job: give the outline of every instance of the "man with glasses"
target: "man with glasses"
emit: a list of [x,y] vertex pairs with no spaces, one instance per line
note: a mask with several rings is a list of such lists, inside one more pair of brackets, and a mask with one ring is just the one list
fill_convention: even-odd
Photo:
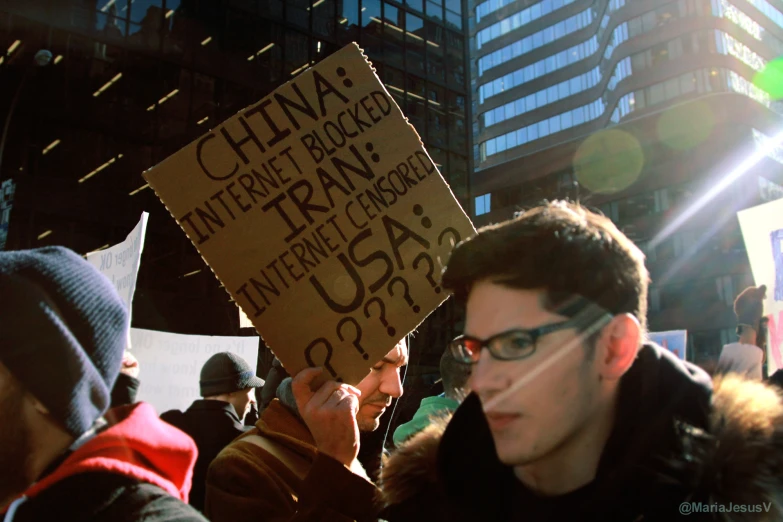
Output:
[[455,339],[449,347],[455,357],[474,366],[469,386],[472,391],[445,428],[433,425],[407,442],[385,465],[381,481],[387,507],[382,516],[386,520],[593,521],[631,521],[670,520],[692,511],[691,502],[713,503],[753,515],[747,520],[781,519],[783,506],[773,501],[783,493],[780,419],[783,403],[770,388],[734,377],[713,386],[706,372],[645,341],[648,274],[641,251],[606,218],[571,203],[552,202],[522,213],[514,220],[485,228],[454,250],[441,282],[466,306],[465,334]]

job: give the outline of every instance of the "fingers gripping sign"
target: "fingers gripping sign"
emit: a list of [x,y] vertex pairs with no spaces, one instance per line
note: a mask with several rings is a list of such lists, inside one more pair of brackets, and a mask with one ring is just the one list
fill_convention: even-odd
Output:
[[138,378],[140,370],[138,361],[131,353],[126,350],[123,356],[122,364],[120,372],[134,378]]
[[323,372],[323,368],[310,368],[302,371],[293,378],[292,389],[300,414],[312,434],[319,451],[349,467],[359,453],[359,430],[356,418],[359,407],[360,390],[352,386],[330,380],[323,382],[321,378]]

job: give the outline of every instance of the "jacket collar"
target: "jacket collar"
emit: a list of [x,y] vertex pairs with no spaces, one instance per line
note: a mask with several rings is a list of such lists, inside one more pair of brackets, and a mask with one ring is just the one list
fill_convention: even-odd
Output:
[[230,415],[234,419],[238,422],[240,421],[239,417],[233,405],[225,401],[219,400],[211,400],[202,399],[194,401],[188,409],[190,411],[223,411]]
[[[783,406],[783,399],[774,386],[736,376],[715,379],[713,389],[705,373],[675,358],[659,347],[651,346],[641,350],[637,367],[630,371],[620,387],[627,395],[618,404],[622,419],[606,446],[590,495],[593,505],[577,505],[572,520],[671,520],[683,501],[726,506],[751,506],[759,513],[768,512],[766,520],[783,520]],[[509,500],[521,491],[510,469],[499,463],[477,398],[469,396],[446,427],[445,421],[436,422],[397,449],[382,470],[381,482],[388,520],[511,520]],[[750,519],[744,514],[725,514],[727,521],[738,522]],[[419,516],[424,509],[427,516]]]
[[293,443],[303,451],[308,454],[315,455],[315,442],[310,431],[298,415],[293,412],[278,399],[274,399],[264,411],[256,424],[256,428],[265,436],[282,442]]

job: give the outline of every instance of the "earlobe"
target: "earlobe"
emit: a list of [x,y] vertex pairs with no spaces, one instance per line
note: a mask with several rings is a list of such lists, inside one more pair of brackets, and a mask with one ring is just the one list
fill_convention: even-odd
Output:
[[34,396],[28,393],[27,392],[26,397],[31,403],[36,411],[41,414],[47,416],[51,413],[46,406],[42,403]]

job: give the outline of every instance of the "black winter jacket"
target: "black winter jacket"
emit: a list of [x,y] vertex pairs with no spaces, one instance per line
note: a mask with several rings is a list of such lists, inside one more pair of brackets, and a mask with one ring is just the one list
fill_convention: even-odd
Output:
[[194,470],[192,488],[190,494],[190,505],[203,512],[204,508],[207,471],[211,463],[224,448],[237,437],[252,428],[242,424],[233,406],[226,402],[214,400],[196,400],[184,413],[178,410],[171,410],[162,414],[161,419],[188,434],[195,442],[198,449],[198,456]]
[[777,391],[767,385],[733,376],[715,380],[714,386],[705,372],[655,345],[645,345],[620,385],[615,428],[603,451],[594,481],[582,490],[559,497],[544,499],[535,496],[516,479],[512,469],[498,461],[493,440],[478,398],[472,394],[459,407],[448,424],[435,424],[403,445],[388,461],[382,472],[381,485],[387,507],[381,518],[390,522],[491,520],[495,522],[584,522],[651,522],[679,520],[683,509],[697,508],[684,521],[783,521],[783,401]]

